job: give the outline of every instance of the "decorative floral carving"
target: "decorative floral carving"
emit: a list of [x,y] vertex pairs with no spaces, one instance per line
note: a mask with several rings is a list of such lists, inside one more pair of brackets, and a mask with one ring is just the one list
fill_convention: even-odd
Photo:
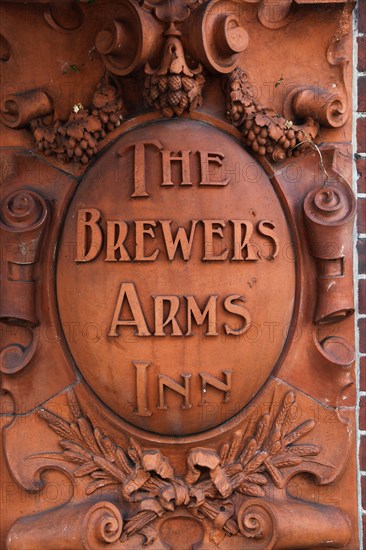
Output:
[[124,450],[100,430],[83,411],[74,393],[68,392],[68,403],[74,419],[69,422],[45,409],[39,411],[40,415],[59,436],[64,458],[78,465],[74,472],[75,477],[91,476],[85,492],[89,494],[107,485],[118,485],[125,501],[136,504],[138,509],[125,523],[121,540],[125,540],[165,513],[174,510],[176,506],[185,506],[195,517],[210,519],[214,525],[212,539],[217,543],[227,534],[231,535],[239,533],[234,504],[230,499],[235,493],[253,497],[265,497],[264,488],[270,481],[279,488],[285,487],[285,480],[281,470],[290,467],[298,467],[303,460],[311,460],[321,451],[317,445],[297,442],[315,426],[314,420],[308,420],[291,429],[296,412],[296,398],[293,392],[286,393],[276,414],[273,405],[269,412],[262,415],[254,429],[248,429],[248,433],[236,432],[230,442],[223,445],[219,452],[210,448],[192,448],[188,453],[185,479],[177,477],[168,459],[158,449],[145,449],[134,439],[130,437],[128,450]]
[[240,68],[236,68],[228,78],[226,83],[227,105],[227,115],[235,127],[239,128],[242,133],[245,143],[256,153],[261,156],[269,155],[274,162],[282,161],[291,156],[297,156],[311,145],[312,140],[316,137],[319,126],[310,116],[304,125],[300,126],[296,125],[271,109],[258,104],[253,97],[253,92],[246,73]]
[[80,104],[74,106],[72,114],[67,122],[57,120],[53,125],[47,126],[41,118],[32,121],[31,126],[38,149],[48,156],[54,154],[62,162],[67,163],[73,161],[87,164],[98,151],[97,143],[106,137],[107,133],[119,127],[123,118],[123,102],[116,89],[112,84],[102,81],[93,96],[93,103],[91,109],[86,109]]
[[167,32],[168,37],[165,43],[161,66],[157,69],[152,69],[148,63],[145,69],[146,76],[144,95],[145,99],[149,106],[161,111],[164,116],[170,118],[176,115],[181,116],[184,111],[193,111],[196,107],[202,103],[202,90],[204,82],[204,78],[202,74],[202,66],[199,64],[196,69],[189,68],[186,61],[182,44],[178,36],[180,33],[172,26]]

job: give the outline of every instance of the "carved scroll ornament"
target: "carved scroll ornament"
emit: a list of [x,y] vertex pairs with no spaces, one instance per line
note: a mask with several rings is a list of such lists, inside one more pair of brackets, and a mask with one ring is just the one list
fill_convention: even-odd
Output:
[[[0,232],[5,243],[0,288],[0,321],[27,331],[27,344],[15,339],[1,349],[0,364],[14,406],[4,431],[6,476],[27,492],[27,504],[14,494],[4,531],[8,550],[130,548],[151,545],[153,549],[175,547],[177,526],[189,525],[193,533],[191,548],[246,548],[250,550],[337,547],[352,548],[357,535],[351,530],[347,514],[355,525],[355,506],[339,502],[352,494],[353,463],[344,467],[352,441],[352,396],[354,352],[350,317],[353,312],[350,244],[356,203],[346,180],[334,171],[323,185],[314,176],[326,153],[321,140],[339,142],[348,115],[345,44],[349,27],[350,5],[332,4],[332,30],[326,29],[328,47],[319,64],[326,73],[320,86],[312,85],[310,60],[302,73],[293,71],[294,89],[274,98],[275,109],[256,99],[251,83],[262,78],[256,64],[257,47],[272,32],[285,44],[298,44],[296,16],[303,9],[306,25],[317,18],[312,5],[285,1],[275,8],[272,1],[247,2],[255,17],[248,25],[241,11],[243,3],[230,0],[126,0],[108,3],[100,19],[89,16],[93,1],[40,3],[41,29],[75,43],[83,34],[86,59],[94,56],[95,63],[73,78],[87,89],[85,102],[59,101],[50,94],[41,69],[34,78],[36,88],[7,94],[0,109],[10,145],[28,149],[42,174],[37,186],[15,180],[32,170],[14,170],[4,178],[7,195],[0,208]],[[70,494],[49,505],[43,496],[50,479],[65,474]],[[13,43],[0,35],[1,61],[13,61]],[[48,322],[59,350],[37,336]],[[341,490],[339,501],[327,501],[324,494],[335,481]],[[42,252],[48,226],[47,244],[55,264],[47,267]],[[212,342],[220,344],[206,357],[200,352]],[[289,166],[302,173],[295,182],[290,181]],[[28,388],[26,415],[18,414]],[[70,173],[80,174],[96,159],[81,181]],[[327,93],[325,81],[335,82],[334,93]],[[88,405],[100,407],[100,416],[89,411]],[[280,77],[266,67],[265,78]],[[296,494],[291,485],[304,488],[303,495]],[[132,322],[125,310],[133,303]],[[237,330],[232,315],[242,318]],[[286,254],[294,247],[296,260]],[[99,360],[90,365],[91,354]]]
[[306,222],[312,255],[317,259],[318,277],[318,301],[314,319],[314,323],[327,323],[341,320],[353,314],[354,310],[353,304],[352,287],[350,280],[353,274],[345,272],[346,243],[352,240],[353,223],[356,209],[355,199],[351,188],[347,184],[335,187],[331,185],[324,186],[309,193],[305,199],[304,208]]
[[[76,505],[66,506],[56,511],[52,510],[42,514],[21,518],[12,526],[7,539],[7,550],[16,550],[20,547],[24,550],[32,550],[36,547],[49,548],[50,540],[50,526],[54,526],[55,534],[52,544],[53,550],[75,550],[75,548],[82,548],[88,550],[94,550],[103,548],[118,541],[122,531],[123,519],[119,510],[113,503],[103,500],[93,504],[87,502]],[[56,529],[59,533],[59,525],[66,525],[68,529],[64,529],[62,540],[57,539]]]
[[31,90],[24,93],[14,94],[7,96],[1,110],[1,118],[6,125],[11,128],[20,128],[24,127],[30,123],[35,119],[39,117],[44,117],[51,114],[53,110],[53,105],[51,100],[47,94],[41,90]]
[[[38,325],[35,300],[35,283],[33,279],[33,272],[34,264],[38,262],[42,240],[46,226],[48,214],[48,208],[44,199],[37,192],[27,189],[21,189],[12,193],[2,202],[0,212],[0,229],[4,251],[2,264],[3,277],[0,282],[0,292],[1,296],[0,309],[0,320],[5,323],[23,326],[31,330]],[[7,345],[1,350],[0,359],[0,370],[8,374],[16,373],[28,364],[35,351],[36,341],[32,332],[32,342],[26,347],[18,343]]]
[[[123,90],[123,78],[132,74],[134,78],[139,78],[139,71],[144,70],[146,76],[143,94],[147,105],[167,117],[188,115],[203,103],[204,71],[220,75],[229,75],[226,85],[226,103],[227,117],[241,132],[245,143],[255,155],[266,156],[273,162],[280,162],[290,157],[296,157],[308,148],[318,133],[319,125],[336,128],[346,123],[346,100],[341,89],[330,95],[320,87],[295,86],[286,98],[282,114],[258,103],[254,98],[247,74],[239,68],[240,56],[248,46],[249,36],[243,25],[237,3],[231,1],[215,0],[208,2],[195,1],[163,2],[151,0],[138,5],[130,1],[122,3],[119,8],[119,15],[95,36],[95,48],[102,58],[108,71],[118,77]],[[99,150],[98,143],[104,139],[107,133],[119,127],[125,114],[120,93],[108,79],[103,79],[95,93],[91,106],[76,104],[68,120],[52,120],[53,101],[44,89],[32,90],[7,96],[2,106],[2,120],[8,127],[15,128],[30,126],[39,151],[48,156],[55,155],[59,161],[66,163],[73,161],[86,165]],[[54,3],[45,11],[45,19],[55,29],[70,32],[80,27],[81,8],[67,4],[60,10]],[[330,64],[345,69],[346,63],[342,54],[342,45],[348,29],[349,9],[345,7],[336,35],[329,46],[327,55]],[[284,25],[292,8],[292,2],[287,2],[274,14],[267,2],[259,2],[258,19],[271,28],[268,17],[276,27]],[[304,120],[303,124],[294,124],[294,118]]]
[[[321,546],[342,547],[349,542],[350,535],[348,522],[344,515],[334,506],[309,505],[299,501],[289,502],[280,498],[270,502],[257,499],[249,499],[241,505],[238,514],[238,523],[241,531],[246,539],[247,548],[258,550],[280,548],[288,549],[303,548],[313,548],[318,546],[320,540],[324,541]],[[306,543],[302,542],[304,522],[308,522],[313,527],[307,532]],[[338,525],[336,535],[332,540],[328,540],[329,533],[334,531],[334,525]]]
[[[341,547],[348,543],[350,536],[350,530],[348,522],[344,515],[335,506],[313,505],[299,501],[289,503],[280,496],[268,501],[249,496],[239,508],[237,514],[237,534],[243,538],[245,547],[251,550],[272,550],[280,544],[281,548],[293,549],[298,547],[299,541],[303,539],[304,520],[312,522],[313,527],[305,542],[301,544],[301,548],[312,548],[321,540],[325,541],[322,547]],[[122,548],[125,540],[121,534],[124,524],[123,515],[116,505],[106,500],[102,500],[94,504],[69,505],[60,510],[52,510],[46,513],[27,517],[19,520],[13,525],[7,540],[7,550],[34,550],[34,546],[50,549],[49,533],[50,527],[55,537],[51,550],[74,550],[76,546],[88,550],[102,549],[107,547]],[[160,521],[159,530],[150,525],[141,526],[139,533],[143,541],[143,546],[150,546],[174,538],[174,532],[169,532],[169,524],[182,518],[198,527],[198,543],[202,543],[202,534],[198,520],[192,515],[171,515],[167,512],[165,521]],[[213,524],[212,541],[216,547],[230,543],[222,533],[221,526],[234,511],[232,503],[223,500],[220,507],[220,513],[215,516],[216,508],[212,507]],[[60,545],[56,537],[61,522],[69,526]],[[326,540],[330,531],[334,533],[331,540]]]

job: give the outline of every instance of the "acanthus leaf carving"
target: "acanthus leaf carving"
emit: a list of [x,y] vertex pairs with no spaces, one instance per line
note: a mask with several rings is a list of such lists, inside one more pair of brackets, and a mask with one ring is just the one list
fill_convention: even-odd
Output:
[[86,494],[91,494],[105,486],[115,485],[119,487],[124,500],[134,506],[134,514],[126,520],[121,537],[122,542],[146,526],[179,506],[183,506],[196,517],[209,519],[214,527],[213,537],[218,540],[225,534],[232,535],[240,533],[236,513],[231,499],[235,495],[242,495],[246,498],[262,498],[266,496],[265,488],[269,483],[280,489],[284,489],[286,481],[282,470],[293,468],[300,473],[302,461],[322,461],[318,456],[322,450],[317,444],[299,441],[315,427],[315,421],[311,419],[304,421],[298,425],[292,426],[296,413],[296,395],[291,390],[285,394],[277,410],[272,406],[246,434],[242,430],[235,432],[230,442],[224,443],[219,451],[207,447],[192,448],[187,454],[187,470],[184,478],[177,477],[169,460],[157,449],[146,449],[135,439],[130,436],[128,448],[124,449],[101,431],[82,409],[74,393],[68,391],[68,403],[73,418],[70,423],[46,409],[40,409],[39,414],[60,437],[63,458],[76,464],[73,474],[76,478],[89,476],[90,480],[86,486]]

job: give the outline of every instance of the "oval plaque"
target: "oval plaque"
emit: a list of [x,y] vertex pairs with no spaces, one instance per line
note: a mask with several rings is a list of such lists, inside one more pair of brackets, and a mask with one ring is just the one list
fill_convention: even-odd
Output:
[[81,373],[98,396],[118,415],[132,424],[152,432],[168,435],[185,435],[198,433],[218,425],[237,414],[261,388],[278,361],[286,340],[294,306],[295,286],[295,266],[288,252],[291,247],[291,236],[280,202],[266,174],[235,140],[219,130],[198,121],[157,122],[130,131],[117,140],[86,174],[80,184],[67,215],[58,254],[57,291],[61,321],[70,350]]

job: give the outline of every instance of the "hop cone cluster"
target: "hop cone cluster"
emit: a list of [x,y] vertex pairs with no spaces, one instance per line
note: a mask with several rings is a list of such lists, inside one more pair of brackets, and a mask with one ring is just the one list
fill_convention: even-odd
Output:
[[165,117],[170,118],[176,115],[180,117],[185,110],[192,111],[202,103],[202,96],[201,92],[204,81],[203,75],[199,74],[192,76],[188,76],[183,73],[179,74],[170,74],[160,75],[158,74],[148,75],[145,80],[144,98],[149,106],[161,111]]

